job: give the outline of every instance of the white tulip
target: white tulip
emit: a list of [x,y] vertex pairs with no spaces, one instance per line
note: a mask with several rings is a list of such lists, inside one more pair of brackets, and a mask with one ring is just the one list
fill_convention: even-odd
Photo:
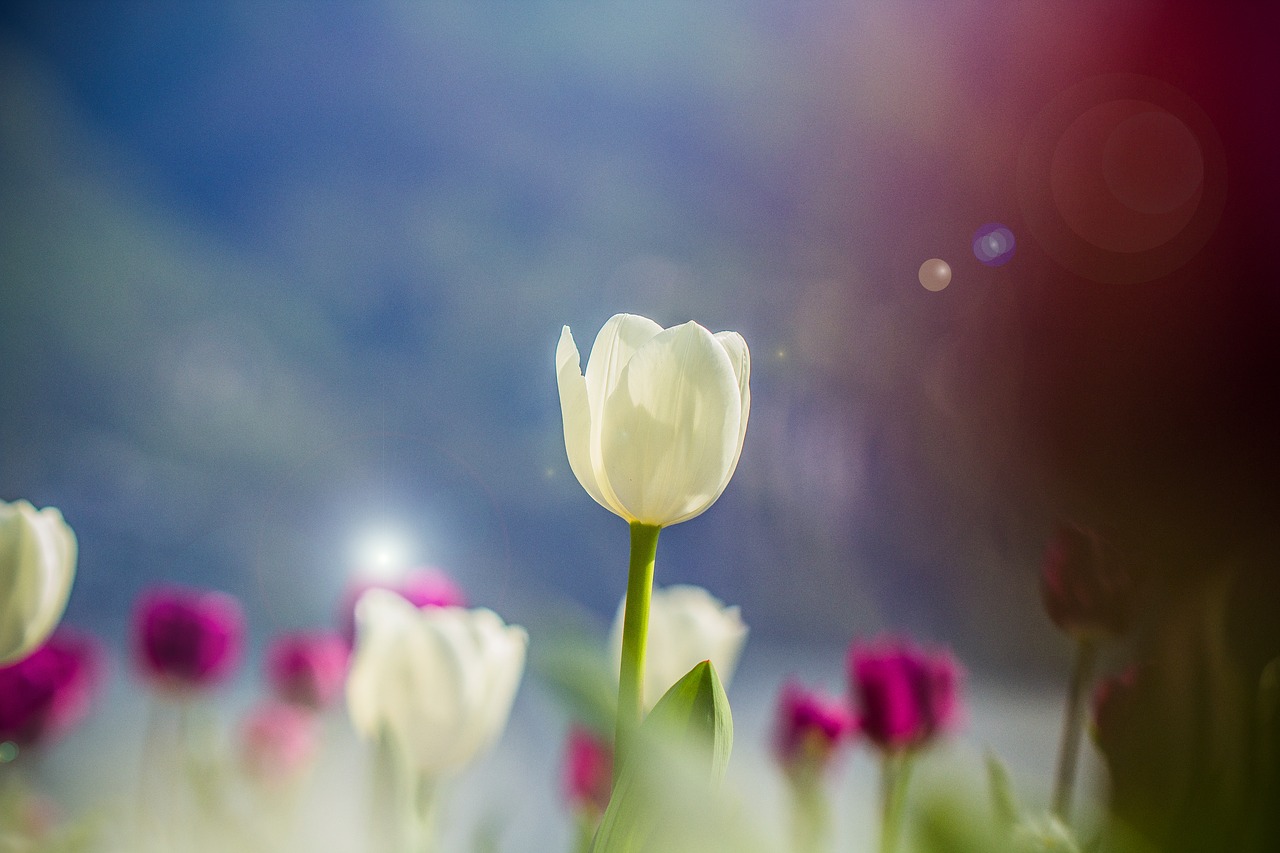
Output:
[[557,372],[567,454],[572,470],[586,491],[601,505],[630,522],[662,527],[689,520],[705,511],[723,492],[738,465],[748,420],[750,355],[743,337],[734,331],[713,334],[693,321],[664,330],[651,319],[621,313],[608,320],[595,339],[584,376],[579,353],[568,326],[564,326],[557,348]]
[[[723,602],[701,587],[690,585],[674,585],[653,590],[649,616],[649,629],[644,678],[644,707],[650,710],[668,689],[700,662],[710,659],[725,688],[730,683],[748,632],[737,606],[726,607]],[[625,599],[619,606],[610,637],[613,660],[620,660],[621,654]]]
[[374,588],[361,596],[356,608],[357,638],[354,659],[347,681],[348,711],[359,735],[373,742],[384,736],[400,751],[407,765],[428,779],[459,771],[496,740],[505,728],[524,667],[528,637],[522,626],[508,626],[492,610],[449,607],[419,609],[398,594]]
[[76,537],[58,509],[49,507],[37,511],[27,500],[11,503],[0,501],[0,665],[23,658],[43,642],[60,621],[66,606],[75,573],[77,550]]

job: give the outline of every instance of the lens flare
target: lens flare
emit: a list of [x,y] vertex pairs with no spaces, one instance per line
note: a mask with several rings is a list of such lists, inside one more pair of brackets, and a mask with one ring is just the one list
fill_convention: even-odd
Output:
[[973,234],[973,251],[976,258],[982,263],[988,266],[1001,266],[1008,262],[1013,256],[1016,244],[1014,236],[1010,229],[1000,223],[986,223]]
[[951,267],[943,260],[936,258],[931,258],[923,263],[919,269],[918,278],[921,285],[929,291],[936,292],[940,291],[947,287],[951,281],[952,275]]

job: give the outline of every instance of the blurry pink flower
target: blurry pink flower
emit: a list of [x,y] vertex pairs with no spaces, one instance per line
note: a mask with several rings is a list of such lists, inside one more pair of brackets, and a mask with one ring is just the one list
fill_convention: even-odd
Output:
[[1076,637],[1114,636],[1124,633],[1130,621],[1133,589],[1130,576],[1096,534],[1071,525],[1062,525],[1056,530],[1047,547],[1041,574],[1041,592],[1045,608],[1052,621],[1063,631]]
[[308,766],[317,746],[317,722],[314,716],[292,704],[276,701],[268,701],[251,710],[240,726],[240,741],[242,762],[247,772],[255,779],[270,784],[282,784],[294,779]]
[[807,690],[793,680],[785,683],[780,693],[774,732],[773,749],[775,758],[789,772],[809,772],[825,768],[829,763],[841,741],[854,731],[855,725],[851,715],[842,703],[833,701],[817,692]]
[[208,687],[226,679],[233,673],[241,658],[245,621],[241,607],[236,599],[226,593],[171,587],[161,587],[147,591],[140,599],[134,614],[134,640],[137,665],[159,687],[181,691]]
[[0,742],[10,741],[21,747],[30,747],[54,738],[70,729],[87,714],[98,679],[100,654],[93,640],[60,629],[28,656],[0,669]]
[[275,694],[280,700],[313,710],[328,708],[341,694],[345,679],[350,651],[348,645],[339,634],[326,632],[300,632],[277,637],[267,650],[266,661],[267,676]]
[[1106,677],[1099,682],[1092,697],[1093,716],[1091,732],[1097,745],[1109,763],[1116,761],[1124,751],[1127,739],[1127,732],[1134,714],[1133,708],[1138,676],[1137,667],[1130,667],[1117,674]]
[[355,642],[355,605],[364,592],[376,588],[387,589],[398,594],[420,609],[428,607],[468,607],[467,600],[460,587],[441,569],[428,567],[413,570],[395,581],[378,581],[364,580],[352,585],[344,597],[342,613],[343,622],[342,632],[349,646]]
[[608,741],[601,738],[589,730],[575,725],[570,730],[567,739],[564,766],[564,792],[567,800],[572,809],[602,814],[610,800],[613,758],[612,748]]
[[916,649],[905,643],[889,642],[870,646],[852,645],[849,655],[849,674],[860,711],[859,729],[881,750],[898,750],[918,747],[956,726],[961,715],[959,692],[963,671],[948,652],[932,654]]

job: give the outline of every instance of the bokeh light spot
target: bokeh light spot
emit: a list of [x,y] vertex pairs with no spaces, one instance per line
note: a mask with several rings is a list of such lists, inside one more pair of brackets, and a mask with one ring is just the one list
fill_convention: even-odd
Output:
[[353,555],[359,576],[374,580],[395,580],[410,568],[412,547],[407,537],[399,531],[390,527],[383,526],[369,529],[356,539],[353,549]]
[[986,223],[973,234],[973,251],[976,258],[982,263],[989,266],[1000,266],[1008,262],[1013,256],[1016,244],[1012,231],[1001,223]]
[[949,285],[952,277],[952,270],[948,263],[938,258],[931,258],[923,263],[919,268],[918,277],[921,285],[932,292],[941,291]]

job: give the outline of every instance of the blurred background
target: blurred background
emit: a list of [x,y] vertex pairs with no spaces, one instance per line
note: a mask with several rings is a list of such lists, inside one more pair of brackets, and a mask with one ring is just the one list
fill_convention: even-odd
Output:
[[[742,332],[752,350],[753,411],[740,466],[724,497],[705,515],[662,534],[656,582],[700,584],[740,608],[752,631],[740,672],[741,712],[763,732],[778,677],[795,670],[839,689],[848,640],[893,632],[952,647],[984,692],[972,725],[1025,751],[1020,768],[1047,776],[1068,646],[1039,608],[1038,572],[1047,536],[1061,518],[1111,529],[1149,565],[1185,574],[1243,551],[1259,566],[1275,555],[1277,318],[1274,258],[1277,130],[1269,86],[1275,13],[1206,13],[1155,2],[1054,4],[807,0],[658,3],[221,4],[9,2],[0,16],[0,497],[60,507],[80,539],[79,571],[65,620],[113,648],[114,714],[132,715],[126,627],[139,591],[164,580],[225,590],[245,601],[256,654],[275,632],[335,623],[343,590],[360,571],[433,564],[449,572],[473,600],[538,633],[571,615],[603,633],[624,589],[627,529],[581,490],[565,459],[551,353],[565,323],[584,349],[616,311]],[[500,766],[554,781],[555,755],[536,733],[562,724],[549,701],[515,720]],[[990,224],[1007,228],[1017,247],[993,266],[974,242]],[[61,771],[93,763],[108,724],[92,721]],[[932,258],[950,265],[943,289],[922,287],[920,266]]]

